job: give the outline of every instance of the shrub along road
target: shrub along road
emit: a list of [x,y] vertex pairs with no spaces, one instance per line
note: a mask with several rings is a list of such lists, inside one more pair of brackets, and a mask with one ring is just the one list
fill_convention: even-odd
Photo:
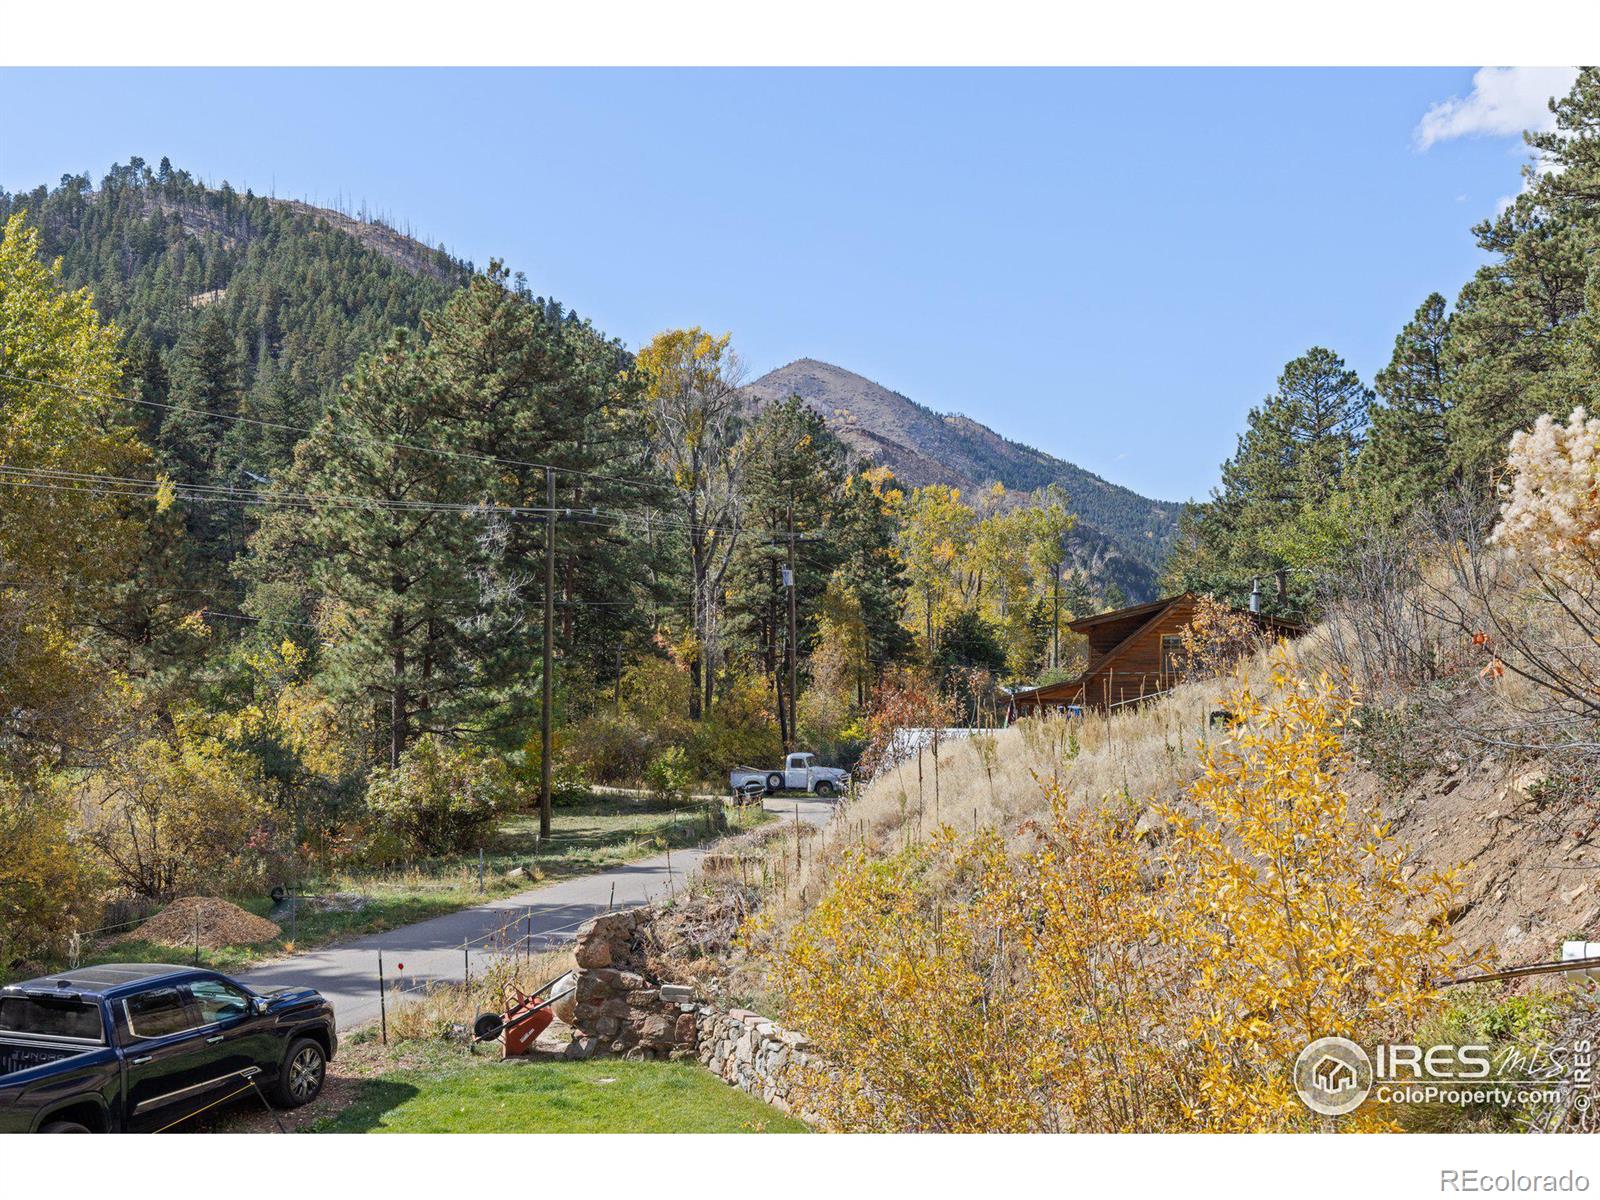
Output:
[[[619,908],[638,906],[683,886],[704,855],[705,848],[684,848],[589,875],[559,881],[425,921],[269,962],[236,975],[255,990],[298,985],[316,987],[332,1002],[341,1032],[379,1020],[380,1010],[377,969],[380,951],[391,1004],[403,1003],[405,992],[431,981],[461,982],[468,963],[476,975],[499,949],[495,933],[515,921],[507,936],[528,937],[535,951],[552,948],[571,939],[580,924],[605,911],[612,902]],[[767,810],[792,819],[797,807],[801,822],[824,825],[834,811],[834,801],[802,797],[768,799]]]

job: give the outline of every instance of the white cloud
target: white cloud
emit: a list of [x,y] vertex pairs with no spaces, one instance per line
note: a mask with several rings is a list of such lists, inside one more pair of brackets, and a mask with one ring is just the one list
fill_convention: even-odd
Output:
[[1553,97],[1566,95],[1578,75],[1575,67],[1482,67],[1474,74],[1472,92],[1465,97],[1452,97],[1431,106],[1416,127],[1414,137],[1417,148],[1424,151],[1435,143],[1465,136],[1512,136],[1527,130],[1546,131],[1555,127],[1547,102]]

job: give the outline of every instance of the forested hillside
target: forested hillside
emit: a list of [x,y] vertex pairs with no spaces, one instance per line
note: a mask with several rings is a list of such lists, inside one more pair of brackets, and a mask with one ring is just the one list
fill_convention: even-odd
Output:
[[[39,232],[42,254],[61,259],[66,285],[91,288],[98,312],[121,328],[132,381],[146,402],[188,404],[199,397],[187,365],[207,355],[223,355],[231,376],[207,381],[208,397],[257,419],[304,426],[319,416],[326,397],[362,354],[376,347],[397,327],[416,327],[424,309],[440,304],[471,275],[471,267],[383,228],[294,202],[204,186],[163,159],[156,170],[136,157],[111,169],[96,185],[86,176],[65,176],[55,188],[0,195],[0,220],[20,211]],[[265,478],[286,465],[293,438],[273,437],[256,447],[251,460],[218,465],[219,473],[246,469]],[[153,434],[161,427],[163,410],[146,407],[144,425]]]

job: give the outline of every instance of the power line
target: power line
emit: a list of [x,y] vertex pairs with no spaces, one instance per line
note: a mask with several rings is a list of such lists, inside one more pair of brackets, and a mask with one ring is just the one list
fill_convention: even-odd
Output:
[[174,494],[190,499],[297,507],[317,506],[375,508],[410,511],[437,511],[516,515],[546,515],[549,510],[540,507],[497,505],[419,499],[415,500],[285,491],[269,491],[232,485],[183,483],[178,481],[107,475],[40,467],[16,467],[0,464],[0,476],[11,476],[29,480],[63,481],[78,484],[109,484],[136,489],[138,495],[159,496],[164,488],[170,488]]
[[153,499],[161,497],[163,488],[170,488],[175,499],[200,503],[228,503],[315,511],[320,507],[375,510],[454,513],[485,516],[546,517],[553,511],[559,521],[598,527],[640,525],[646,533],[654,526],[697,529],[707,532],[737,534],[742,528],[683,522],[653,514],[642,515],[613,509],[533,506],[440,501],[428,499],[405,500],[386,498],[243,488],[235,485],[197,484],[41,468],[12,467],[0,463],[0,483],[50,490]]
[[[358,444],[370,444],[486,463],[553,471],[577,477],[656,488],[664,487],[664,481],[567,467],[345,433],[328,428],[328,436]],[[139,398],[91,391],[51,381],[0,371],[0,378],[54,389],[83,398],[108,402],[122,402],[238,422],[310,436],[317,431],[313,428]],[[644,519],[650,525],[711,533],[736,534],[741,527],[717,525],[654,513],[642,518],[634,514],[621,514],[623,518]],[[542,515],[543,509],[529,508],[532,515]]]
[[[553,471],[582,477],[654,487],[664,486],[662,480],[612,474],[556,465],[342,432],[329,428],[321,431],[335,439],[485,463]],[[86,399],[129,403],[168,411],[248,424],[258,427],[308,436],[318,432],[315,428],[151,400],[140,397],[94,392],[51,381],[0,371],[0,379],[51,388]]]
[[213,617],[251,622],[279,624],[314,629],[321,628],[312,622],[307,622],[227,612],[207,608],[202,610],[200,615],[205,618]]

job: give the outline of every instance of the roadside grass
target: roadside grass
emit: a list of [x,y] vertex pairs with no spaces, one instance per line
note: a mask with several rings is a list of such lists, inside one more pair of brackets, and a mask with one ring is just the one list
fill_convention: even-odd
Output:
[[[1453,990],[1435,1016],[1410,1035],[1409,1040],[1422,1048],[1471,1046],[1487,1048],[1492,1064],[1489,1074],[1498,1085],[1554,1086],[1567,1076],[1567,1058],[1576,1039],[1570,1024],[1576,1019],[1579,1029],[1592,1029],[1592,999],[1567,987],[1536,980],[1525,991],[1510,993],[1492,984],[1472,984]],[[1396,1121],[1405,1132],[1440,1133],[1483,1133],[1520,1132],[1541,1123],[1547,1104],[1493,1101],[1453,1104],[1441,1100],[1409,1102],[1394,1106]],[[1462,1090],[1477,1090],[1469,1079]]]
[[[199,964],[225,972],[242,970],[255,962],[359,936],[386,931],[560,880],[593,873],[669,850],[698,846],[711,839],[705,802],[672,803],[628,796],[609,795],[555,807],[550,838],[540,842],[537,812],[508,815],[485,846],[481,892],[477,853],[459,858],[412,864],[401,870],[378,873],[342,873],[302,884],[295,890],[310,897],[347,893],[362,897],[359,908],[322,907],[311,900],[302,901],[295,919],[275,918],[283,928],[279,937],[262,943],[200,949]],[[194,963],[193,946],[174,946],[123,936],[86,943],[78,959],[82,965],[115,961]],[[743,832],[774,818],[759,807],[740,809],[727,805],[728,834]],[[224,896],[247,911],[266,918],[273,906],[266,895]],[[67,964],[45,963],[43,974]],[[520,867],[526,873],[512,878],[508,873]],[[8,978],[0,968],[0,983]]]
[[691,1064],[600,1060],[583,1061],[501,1060],[489,1057],[467,1058],[459,1047],[436,1046],[409,1056],[411,1065],[361,1080],[348,1107],[311,1125],[312,1132],[481,1133],[704,1133],[806,1132],[808,1127]]

